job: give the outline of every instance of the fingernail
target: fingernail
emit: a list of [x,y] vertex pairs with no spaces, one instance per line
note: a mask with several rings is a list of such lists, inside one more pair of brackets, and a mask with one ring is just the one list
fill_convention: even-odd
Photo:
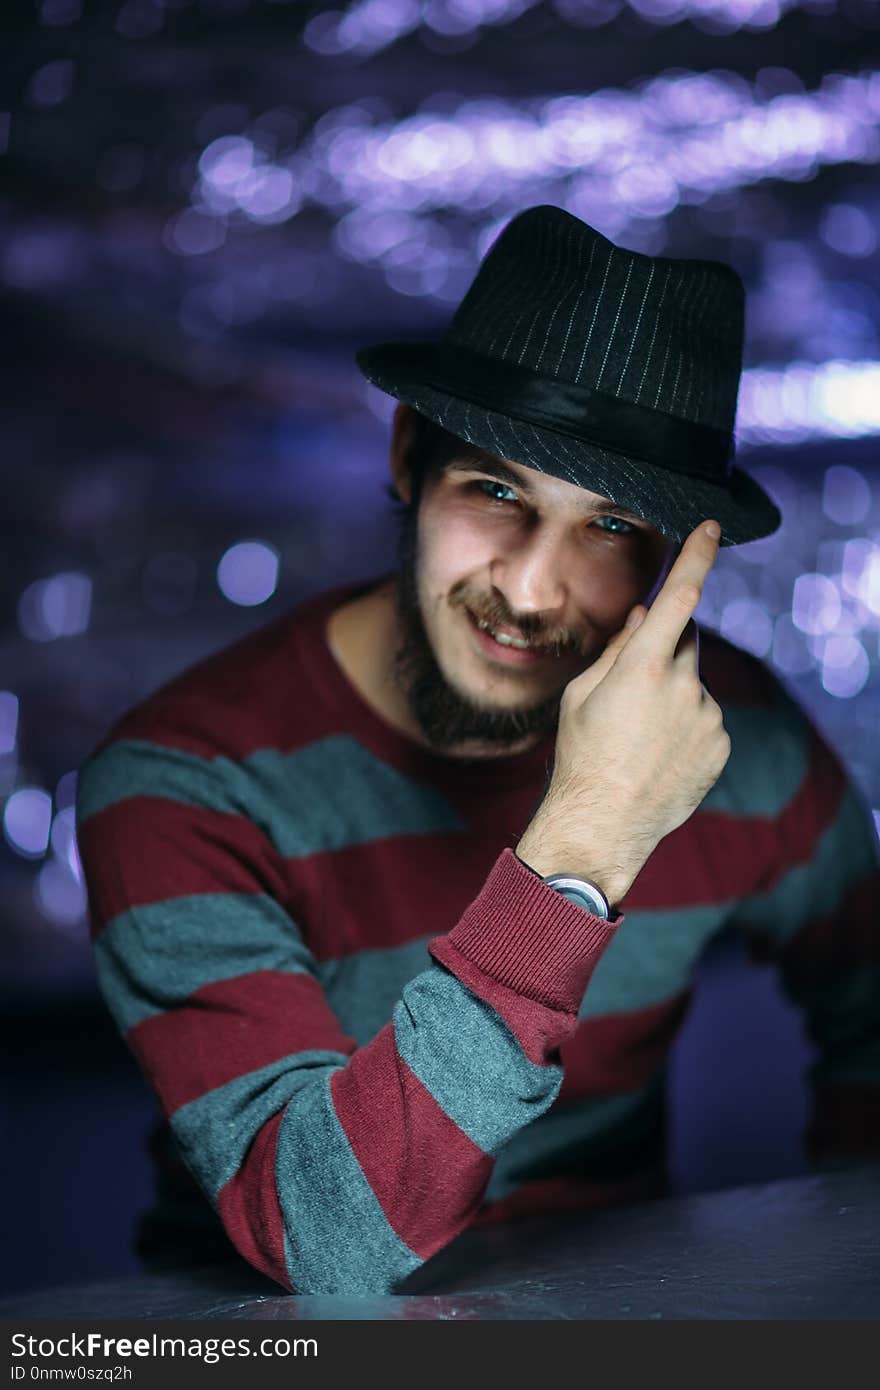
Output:
[[705,527],[705,531],[712,539],[718,539],[721,533],[719,524],[714,521],[709,521]]
[[636,610],[630,613],[625,624],[626,628],[631,628],[636,626],[641,622],[643,615],[641,610]]

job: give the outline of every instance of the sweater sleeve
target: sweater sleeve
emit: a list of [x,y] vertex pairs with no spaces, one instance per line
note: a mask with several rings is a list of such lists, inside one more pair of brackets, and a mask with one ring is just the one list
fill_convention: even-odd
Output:
[[812,1101],[805,1146],[817,1166],[880,1157],[880,855],[872,814],[838,758],[800,707],[780,687],[777,692],[776,766],[797,764],[801,770],[788,800],[762,830],[768,846],[762,884],[736,910],[733,921],[746,932],[753,960],[777,965],[786,994],[802,1009],[815,1056],[809,1073]]
[[82,767],[78,796],[79,843],[89,892],[98,978],[104,998],[167,1117],[184,1160],[218,1213],[228,1236],[244,1259],[288,1289],[303,1293],[387,1292],[466,1227],[479,1205],[498,1149],[552,1104],[562,1081],[559,1047],[572,1032],[591,972],[623,919],[605,923],[556,894],[505,848],[480,891],[448,933],[430,943],[430,965],[405,985],[390,1020],[364,1047],[346,1037],[322,990],[306,923],[286,909],[282,858],[250,806],[246,812],[235,764],[223,758],[205,759],[144,739],[120,737],[105,744]]

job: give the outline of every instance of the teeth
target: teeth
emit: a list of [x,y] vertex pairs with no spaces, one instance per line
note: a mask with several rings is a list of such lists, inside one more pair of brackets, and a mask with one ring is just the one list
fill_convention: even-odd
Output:
[[519,638],[515,638],[507,634],[493,630],[487,622],[482,620],[478,620],[478,625],[481,630],[488,631],[495,641],[502,645],[511,646],[520,649],[528,649],[531,644],[526,640]]

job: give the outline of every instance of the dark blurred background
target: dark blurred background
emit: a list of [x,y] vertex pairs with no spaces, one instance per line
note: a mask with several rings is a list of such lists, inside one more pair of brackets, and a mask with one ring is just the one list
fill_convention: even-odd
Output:
[[[41,0],[5,11],[0,99],[0,256],[3,509],[0,554],[0,957],[3,1066],[3,1289],[16,1290],[133,1270],[130,1229],[149,1187],[143,1143],[154,1105],[98,1000],[71,812],[78,764],[121,711],[191,662],[331,583],[381,572],[393,564],[394,528],[384,485],[389,400],[364,383],[352,362],[355,347],[388,338],[430,336],[442,327],[499,227],[520,208],[558,203],[634,250],[721,258],[737,266],[749,289],[747,362],[738,422],[740,458],[781,505],[785,524],[775,537],[721,554],[697,616],[773,666],[841,755],[870,807],[880,808],[880,467],[880,4],[869,0],[357,0],[342,9],[282,0]],[[734,941],[711,950],[672,1070],[672,1161],[677,1190],[691,1191],[800,1171],[807,1044],[772,975],[747,967]]]

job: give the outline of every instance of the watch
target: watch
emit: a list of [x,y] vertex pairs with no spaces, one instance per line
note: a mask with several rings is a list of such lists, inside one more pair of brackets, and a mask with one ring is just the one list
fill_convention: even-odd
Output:
[[611,912],[607,898],[600,888],[592,882],[571,874],[558,873],[542,878],[546,884],[577,905],[601,919],[610,920]]

